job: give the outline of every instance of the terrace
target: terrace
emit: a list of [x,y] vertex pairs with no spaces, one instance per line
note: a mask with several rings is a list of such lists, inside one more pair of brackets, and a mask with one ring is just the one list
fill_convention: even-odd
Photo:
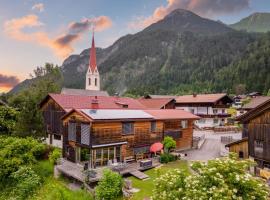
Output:
[[61,173],[64,175],[74,179],[79,182],[83,183],[86,181],[90,183],[94,183],[99,181],[102,177],[102,173],[104,169],[108,168],[112,170],[117,172],[123,176],[127,175],[131,175],[134,176],[139,179],[147,179],[148,177],[147,175],[142,172],[148,169],[154,168],[160,165],[159,161],[155,158],[150,158],[152,159],[147,159],[136,162],[128,163],[117,163],[109,164],[108,166],[98,167],[94,169],[88,169],[88,176],[85,172],[84,167],[82,164],[76,163],[71,162],[65,159],[60,160],[58,164],[55,166],[56,176],[57,176]]

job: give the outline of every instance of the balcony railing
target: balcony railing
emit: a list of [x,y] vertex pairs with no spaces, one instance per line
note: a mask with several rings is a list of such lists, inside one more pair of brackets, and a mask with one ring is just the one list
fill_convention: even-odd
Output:
[[200,113],[195,114],[201,117],[215,118],[216,117],[222,118],[227,117],[231,117],[231,115],[227,113],[216,113],[214,114]]
[[92,144],[97,144],[95,145],[103,144],[114,143],[127,141],[128,140],[132,140],[134,144],[149,144],[162,140],[162,130],[156,130],[155,132],[151,132],[150,128],[134,128],[134,132],[131,134],[124,134],[121,129],[109,129],[99,128],[101,129],[96,129],[92,130],[91,134],[91,138]]

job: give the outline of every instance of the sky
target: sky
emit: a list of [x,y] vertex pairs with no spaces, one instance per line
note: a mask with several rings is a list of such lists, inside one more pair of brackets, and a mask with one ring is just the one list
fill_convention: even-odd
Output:
[[37,66],[41,66],[48,62],[61,65],[64,59],[72,54],[78,54],[85,49],[90,47],[92,30],[95,29],[95,36],[96,46],[101,47],[108,47],[120,37],[129,34],[133,34],[161,19],[173,10],[179,8],[190,10],[201,16],[215,20],[220,20],[228,24],[234,23],[254,12],[270,12],[270,0],[76,0],[46,0],[0,0],[0,92],[6,92],[21,81],[29,77],[29,75]]

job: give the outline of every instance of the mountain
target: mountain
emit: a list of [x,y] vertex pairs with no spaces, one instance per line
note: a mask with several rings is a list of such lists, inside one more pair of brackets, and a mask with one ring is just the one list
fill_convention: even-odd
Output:
[[212,34],[223,33],[232,31],[232,29],[224,24],[221,23],[217,21],[213,21],[205,18],[203,18],[189,11],[181,9],[176,9],[169,14],[162,20],[155,23],[146,28],[144,31],[152,31],[161,30],[179,32],[187,32],[187,31],[196,33],[205,34]]
[[[220,73],[226,69],[233,70],[232,66],[246,56],[247,49],[258,40],[261,36],[257,34],[244,32],[240,31],[236,31],[226,25],[219,22],[203,18],[189,11],[179,9],[174,11],[161,20],[151,25],[140,32],[132,35],[130,34],[120,38],[113,44],[107,48],[97,48],[97,59],[100,75],[101,73],[101,88],[111,93],[142,95],[147,93],[156,94],[178,94],[198,92],[232,92],[236,85],[227,81]],[[63,62],[62,69],[65,87],[80,88],[84,88],[85,84],[85,76],[89,60],[89,48],[83,51],[78,55],[72,55]],[[253,76],[254,84],[249,84],[249,79],[245,78],[241,84],[247,84],[247,90],[252,91],[255,87],[257,91],[265,92],[265,87],[259,86],[261,81],[255,67],[250,72]],[[241,73],[236,75],[239,80],[242,75]],[[229,81],[231,74],[226,73]]]
[[229,26],[237,30],[245,30],[249,32],[265,32],[270,31],[270,13],[255,13],[245,18],[234,24],[233,24]]

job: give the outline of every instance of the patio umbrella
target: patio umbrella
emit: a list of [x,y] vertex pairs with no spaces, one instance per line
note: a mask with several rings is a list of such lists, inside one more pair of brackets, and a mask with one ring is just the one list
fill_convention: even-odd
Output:
[[163,144],[159,142],[152,144],[150,148],[150,152],[152,152],[156,153],[157,151],[161,151],[163,148]]

